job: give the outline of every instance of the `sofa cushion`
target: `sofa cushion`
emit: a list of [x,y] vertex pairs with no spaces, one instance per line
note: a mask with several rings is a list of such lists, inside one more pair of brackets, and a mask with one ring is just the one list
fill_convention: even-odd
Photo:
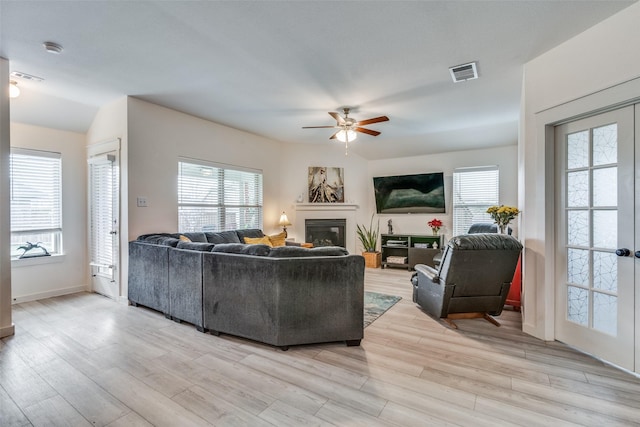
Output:
[[239,238],[235,231],[223,231],[221,232],[208,232],[204,234],[206,234],[206,238],[209,243],[217,244],[232,243],[241,243]]
[[226,253],[245,254],[250,255],[265,256],[269,254],[271,248],[269,246],[260,244],[256,244],[228,243],[215,245],[211,252],[221,252]]
[[243,242],[245,237],[256,238],[263,237],[265,236],[261,229],[243,229],[241,230],[236,230],[237,235],[240,241]]
[[193,250],[197,251],[210,252],[213,248],[215,244],[204,242],[189,242],[180,240],[175,248],[182,249]]
[[204,232],[187,232],[180,234],[190,239],[193,242],[207,242],[207,239]]
[[158,234],[154,235],[146,235],[142,240],[147,243],[167,246],[176,247],[180,240],[177,238],[170,235],[162,234]]
[[348,255],[348,251],[342,247],[332,246],[313,248],[307,248],[292,246],[284,246],[272,248],[269,254],[270,257],[284,258],[285,257],[305,257],[328,256],[339,256]]

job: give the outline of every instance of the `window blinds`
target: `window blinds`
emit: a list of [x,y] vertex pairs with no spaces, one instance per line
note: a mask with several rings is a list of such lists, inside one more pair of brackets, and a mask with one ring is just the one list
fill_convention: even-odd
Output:
[[263,183],[261,172],[233,169],[210,164],[180,161],[178,175],[178,204],[179,232],[200,231],[219,231],[249,228],[262,228]]
[[107,155],[89,159],[90,194],[91,258],[91,265],[96,268],[97,273],[104,274],[112,274],[111,267],[115,262],[114,233],[116,226],[115,205],[118,193],[117,168],[115,164],[115,156]]
[[480,222],[485,222],[494,223],[490,216],[486,213],[487,207],[499,204],[499,170],[497,166],[486,166],[488,167],[466,168],[455,169],[453,175],[453,235],[465,234],[471,225]]
[[35,243],[39,242],[51,253],[61,252],[62,213],[61,198],[61,153],[20,149],[13,148],[11,152],[10,159],[11,237],[11,250],[12,256],[19,255],[23,252],[16,248],[28,242]]

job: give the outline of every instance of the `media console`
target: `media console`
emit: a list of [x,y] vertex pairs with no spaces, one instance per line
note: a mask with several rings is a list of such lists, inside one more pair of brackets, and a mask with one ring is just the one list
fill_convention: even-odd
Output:
[[416,264],[423,264],[435,267],[433,257],[441,251],[443,244],[443,236],[439,235],[412,235],[390,234],[381,234],[382,261],[381,268],[392,267],[406,268],[412,270]]

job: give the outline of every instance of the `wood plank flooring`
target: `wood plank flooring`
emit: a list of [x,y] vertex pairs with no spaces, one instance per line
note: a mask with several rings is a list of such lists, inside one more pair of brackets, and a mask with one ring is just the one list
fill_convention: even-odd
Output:
[[482,319],[458,320],[459,330],[453,330],[422,312],[411,300],[410,272],[399,270],[366,270],[366,290],[402,296],[402,300],[366,329],[361,347],[346,347],[343,343],[297,346],[286,351],[227,335],[218,337],[197,332],[192,325],[174,323],[153,310],[125,306],[95,294],[83,293],[14,305],[15,336],[0,340],[0,426],[290,426],[564,426],[609,426],[640,425],[640,379],[556,342],[544,342],[521,333],[520,313],[504,310],[499,328]]

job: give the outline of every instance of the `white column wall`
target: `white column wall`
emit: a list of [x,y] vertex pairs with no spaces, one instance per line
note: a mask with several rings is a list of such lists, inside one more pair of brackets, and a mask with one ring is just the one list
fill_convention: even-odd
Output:
[[[9,61],[0,57],[0,79],[2,90],[0,90],[0,242],[8,242],[10,238],[10,198],[9,175],[10,133],[9,123],[10,119],[8,88],[9,76]],[[11,270],[9,245],[4,244],[0,246],[0,338],[14,334],[14,327],[12,322],[11,301]]]
[[[554,211],[553,160],[553,146],[547,145],[551,138],[545,128],[549,120],[569,119],[574,114],[583,114],[598,108],[607,107],[607,90],[640,76],[640,3],[636,3],[570,40],[533,60],[525,65],[521,114],[521,124],[518,161],[523,168],[519,188],[523,213],[521,234],[524,239],[525,249],[523,284],[524,319],[523,330],[535,336],[549,340],[554,338],[554,232],[553,215]],[[579,102],[588,96],[602,100],[600,105],[585,106],[585,110],[568,112],[564,118],[550,113],[551,109],[561,109],[572,102]],[[640,93],[627,93],[628,100],[638,97]]]

